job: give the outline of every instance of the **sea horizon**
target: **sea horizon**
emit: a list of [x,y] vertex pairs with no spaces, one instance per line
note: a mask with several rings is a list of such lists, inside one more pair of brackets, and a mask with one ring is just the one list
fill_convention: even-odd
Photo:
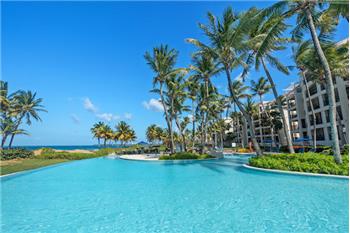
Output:
[[102,145],[98,145],[97,144],[93,145],[17,145],[13,147],[16,148],[21,148],[29,150],[36,150],[42,148],[50,148],[58,150],[96,150],[107,147],[110,148],[118,148],[123,147],[119,144],[107,145],[106,146]]

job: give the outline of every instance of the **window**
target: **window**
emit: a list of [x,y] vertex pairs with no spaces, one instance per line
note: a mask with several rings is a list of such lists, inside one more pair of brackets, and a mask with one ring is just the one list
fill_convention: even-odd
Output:
[[330,119],[329,110],[326,110],[325,113],[326,118],[326,122],[329,123],[330,121]]
[[335,98],[336,102],[339,102],[340,98],[339,100],[339,94],[337,89],[335,88],[334,90],[335,94]]
[[316,124],[322,124],[322,117],[321,112],[319,112],[315,114],[316,122]]
[[316,131],[316,140],[321,140],[319,141],[325,140],[324,133],[324,132],[323,128],[317,128]]
[[314,122],[313,115],[309,115],[309,117],[310,125],[314,125]]
[[[310,96],[311,96],[317,93],[317,88],[316,84],[312,84],[312,86],[311,84],[309,88]],[[307,93],[306,96],[308,96]]]
[[315,109],[316,109],[320,108],[319,99],[318,97],[315,98],[311,100],[314,110]]
[[325,90],[325,85],[322,83],[320,84],[321,90]]
[[341,106],[337,106],[336,108],[337,112],[337,118],[341,120],[343,120],[343,114],[342,116]]
[[347,85],[346,88],[346,92],[348,100],[349,98],[349,86]]
[[[327,127],[328,134],[329,140],[333,140],[332,139],[331,127]],[[338,139],[341,140],[340,133],[341,133],[339,127],[337,127],[338,131]]]
[[306,128],[307,126],[306,127],[306,123],[305,119],[301,119],[302,128]]
[[303,138],[308,138],[307,132],[303,132]]
[[327,127],[328,134],[329,140],[332,140],[331,127]]
[[328,106],[329,105],[329,101],[328,96],[327,94],[323,94],[322,96],[323,100],[323,106]]

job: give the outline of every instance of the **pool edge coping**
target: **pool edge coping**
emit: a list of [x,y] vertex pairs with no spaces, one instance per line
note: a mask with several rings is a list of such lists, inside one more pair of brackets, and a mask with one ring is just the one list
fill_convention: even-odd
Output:
[[119,156],[119,159],[133,161],[138,161],[155,162],[188,162],[186,161],[191,162],[197,161],[196,162],[200,161],[204,161],[217,160],[221,158],[217,158],[201,159],[189,159],[173,160],[162,160],[156,159],[158,160],[141,159],[132,159]]
[[313,173],[301,172],[287,171],[275,169],[269,169],[261,168],[250,166],[247,164],[243,164],[243,168],[244,167],[248,169],[256,170],[260,171],[276,173],[286,174],[304,176],[323,177],[331,178],[344,179],[348,179],[349,181],[349,176],[335,175],[325,174]]

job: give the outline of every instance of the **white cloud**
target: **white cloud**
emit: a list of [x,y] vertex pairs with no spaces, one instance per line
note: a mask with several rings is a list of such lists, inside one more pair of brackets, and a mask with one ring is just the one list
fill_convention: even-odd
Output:
[[149,102],[145,101],[142,103],[144,107],[148,110],[157,111],[155,112],[160,112],[164,111],[164,109],[160,101],[156,99],[152,98],[148,101]]
[[94,113],[98,112],[97,111],[97,107],[93,104],[89,98],[85,98],[83,101],[84,108],[88,111]]
[[109,122],[113,120],[117,120],[120,119],[120,116],[112,114],[113,113],[103,113],[99,114],[96,114],[96,117],[102,120],[107,121]]
[[125,119],[130,120],[132,118],[132,114],[130,113],[125,113],[124,116]]
[[71,114],[70,116],[72,120],[75,124],[79,124],[80,122],[80,121],[79,117],[75,114]]

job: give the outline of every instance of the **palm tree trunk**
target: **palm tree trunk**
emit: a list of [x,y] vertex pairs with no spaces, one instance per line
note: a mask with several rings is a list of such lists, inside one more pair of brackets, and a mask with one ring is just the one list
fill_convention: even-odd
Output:
[[336,163],[341,164],[342,160],[339,143],[337,126],[336,123],[336,103],[334,89],[333,81],[330,68],[328,62],[320,44],[316,31],[313,19],[309,8],[305,9],[307,17],[308,24],[311,35],[315,49],[319,57],[322,66],[325,72],[325,79],[327,84],[326,89],[329,100],[329,111],[330,123],[332,139],[332,144],[334,156]]
[[201,124],[201,153],[204,153],[205,149],[205,144],[204,129],[204,121],[205,113],[203,112],[200,114],[202,115]]
[[5,136],[4,134],[1,141],[1,145],[0,149],[2,150],[4,147],[6,140],[8,136],[7,133]]
[[262,64],[267,77],[271,85],[271,87],[273,91],[274,96],[276,100],[277,105],[282,117],[283,129],[287,142],[288,149],[290,153],[295,153],[292,143],[292,141],[290,133],[288,131],[287,123],[286,121],[284,112],[280,98],[279,98],[275,84],[269,71],[268,70],[266,65],[264,59],[261,59]]
[[258,156],[262,156],[263,154],[259,145],[256,139],[256,137],[254,127],[251,116],[245,111],[242,105],[234,94],[232,88],[231,84],[232,84],[231,76],[230,72],[229,67],[225,67],[225,70],[227,78],[228,85],[231,97],[238,107],[240,111],[241,111],[247,122],[249,126],[249,129],[252,142],[257,155]]
[[[263,143],[263,128],[261,118],[262,113],[259,106],[258,110],[259,118],[260,134],[261,143]],[[260,94],[259,96],[261,104],[262,107],[262,97]]]
[[160,89],[159,87],[160,93],[161,101],[164,111],[167,125],[169,133],[170,145],[170,149],[171,153],[174,153],[174,139],[173,135],[171,119],[170,120],[169,114],[166,107],[163,94],[163,85],[161,81],[160,84]]
[[181,150],[186,152],[187,151],[186,144],[185,135],[183,134],[183,130],[179,121],[178,117],[176,115],[175,120],[175,122],[179,131],[179,132],[181,136],[182,141],[181,146]]
[[204,130],[204,139],[206,145],[207,143],[207,125],[209,109],[209,91],[208,78],[205,78],[205,82],[206,94],[206,107],[207,107],[205,115]]
[[[18,119],[17,123],[14,129],[14,131],[16,131],[21,123],[23,116],[22,114]],[[10,142],[9,145],[9,149],[11,149],[12,145],[15,135],[16,134],[11,134]]]
[[194,150],[195,142],[195,111],[194,106],[194,102],[192,99],[192,150]]
[[309,89],[307,85],[307,81],[305,76],[305,72],[303,69],[301,72],[302,74],[302,78],[307,92],[307,97],[309,100],[309,106],[310,104],[313,120],[313,147],[315,151],[316,149],[316,120],[314,108],[311,99],[311,97]]

